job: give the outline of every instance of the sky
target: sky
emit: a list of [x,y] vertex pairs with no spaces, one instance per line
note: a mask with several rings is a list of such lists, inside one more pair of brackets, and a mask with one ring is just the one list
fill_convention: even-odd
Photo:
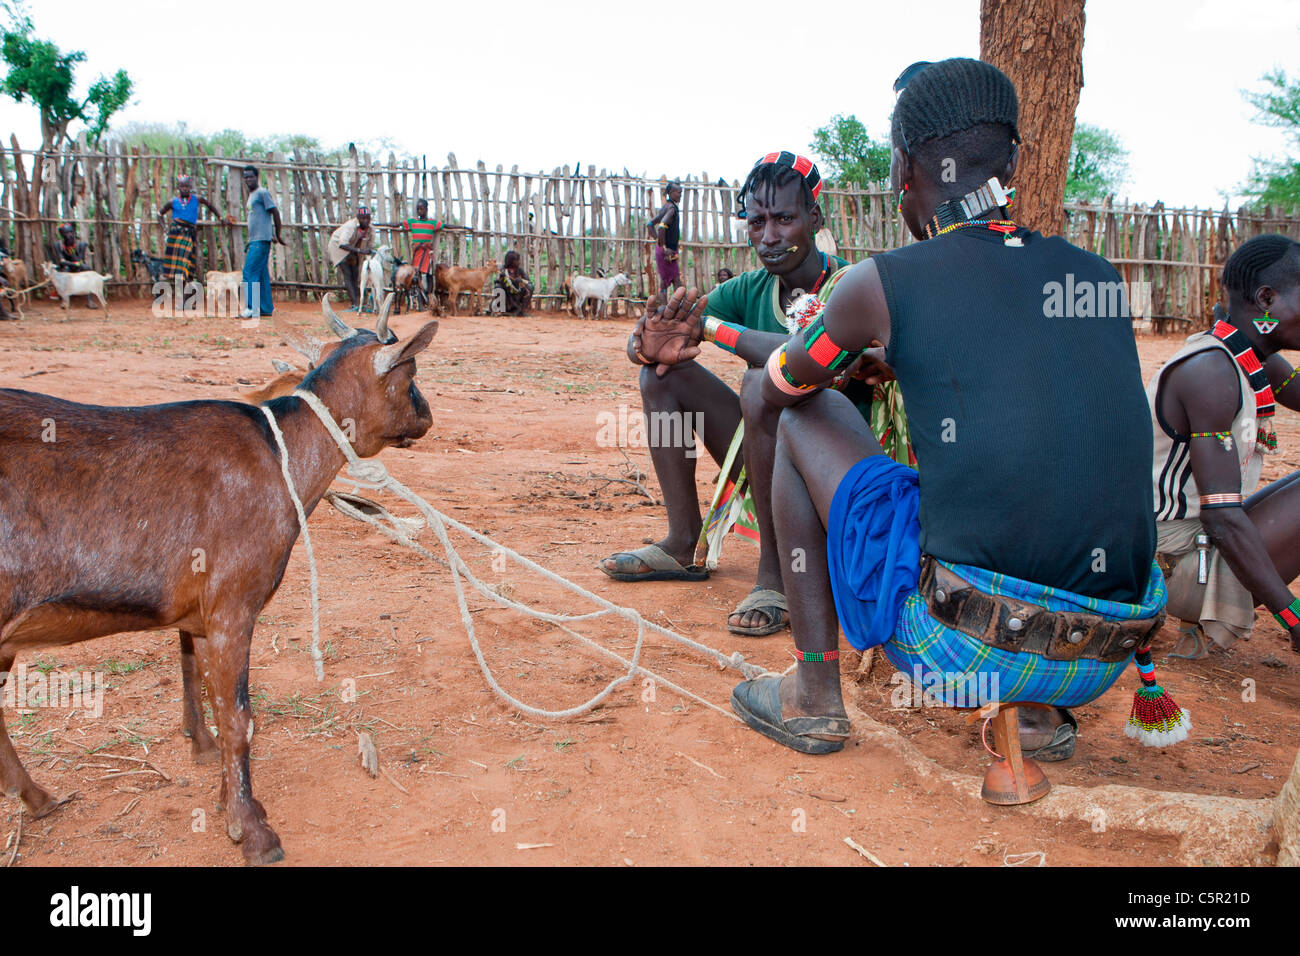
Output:
[[[537,170],[577,164],[638,174],[741,179],[759,155],[778,148],[808,153],[813,131],[836,113],[855,114],[878,139],[886,136],[895,75],[912,61],[978,55],[979,0],[916,0],[905,4],[694,0],[579,2],[495,2],[371,8],[337,0],[297,4],[227,0],[214,8],[177,7],[169,0],[63,0],[28,5],[38,34],[88,57],[77,73],[82,85],[124,67],[136,83],[132,102],[114,122],[184,123],[206,133],[232,126],[252,136],[303,132],[330,146],[384,143],[439,164],[453,151],[461,163]],[[1129,151],[1129,174],[1120,196],[1170,206],[1236,206],[1254,156],[1282,156],[1283,132],[1257,124],[1241,90],[1260,89],[1259,76],[1276,65],[1297,76],[1300,0],[1087,0],[1083,87],[1076,119],[1112,130]],[[25,148],[40,145],[35,108],[0,99],[0,134],[16,133]]]

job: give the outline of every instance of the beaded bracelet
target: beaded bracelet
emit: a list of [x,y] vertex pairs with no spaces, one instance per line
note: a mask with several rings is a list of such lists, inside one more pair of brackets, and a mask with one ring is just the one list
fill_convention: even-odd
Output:
[[1289,630],[1300,624],[1300,597],[1292,601],[1288,606],[1276,612],[1272,612],[1274,617],[1280,625]]
[[1189,438],[1213,438],[1221,442],[1225,450],[1232,450],[1232,437],[1231,432],[1225,431],[1223,432],[1207,432],[1191,433]]
[[1300,372],[1300,368],[1295,368],[1277,388],[1273,390],[1275,396],[1283,390],[1295,377],[1298,372]]
[[737,354],[737,344],[741,333],[746,331],[746,327],[737,324],[725,322],[713,317],[705,319],[703,338],[707,341],[711,341],[719,347],[733,354]]
[[794,653],[797,659],[802,662],[822,662],[837,661],[840,655],[838,650],[823,652],[805,652],[795,649]]

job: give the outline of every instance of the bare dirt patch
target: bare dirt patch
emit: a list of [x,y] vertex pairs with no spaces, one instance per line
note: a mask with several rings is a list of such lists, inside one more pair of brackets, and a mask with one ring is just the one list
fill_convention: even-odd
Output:
[[[1158,864],[1176,859],[1174,841],[1127,832],[1095,832],[1086,820],[1050,822],[980,804],[914,772],[893,752],[862,738],[831,758],[803,757],[770,743],[723,715],[660,687],[650,701],[639,677],[588,718],[554,724],[516,714],[489,691],[465,639],[448,573],[321,505],[311,522],[321,575],[326,681],[311,677],[308,569],[300,546],[253,639],[251,680],[257,732],[253,750],[253,783],[294,864],[609,864],[734,863],[866,864],[842,839],[849,837],[891,865],[1002,865],[1005,855],[1043,850],[1050,864]],[[596,444],[599,413],[639,408],[634,372],[622,354],[629,323],[539,315],[525,319],[446,318],[418,377],[434,413],[434,428],[415,447],[382,455],[393,474],[444,512],[597,593],[710,645],[779,671],[791,664],[789,633],[748,641],[725,631],[725,616],[751,586],[758,551],[738,538],[728,546],[722,569],[707,584],[616,584],[596,570],[598,558],[662,535],[663,513],[628,483],[624,455]],[[25,665],[108,672],[103,718],[52,708],[5,715],[18,752],[39,782],[78,798],[43,821],[24,821],[19,864],[242,864],[217,809],[218,768],[193,765],[181,730],[179,654],[174,631],[122,635],[47,653]],[[1193,740],[1163,753],[1142,748],[1121,734],[1135,675],[1079,713],[1083,729],[1075,759],[1047,767],[1052,780],[1082,786],[1116,783],[1263,799],[1276,794],[1295,757],[1294,729],[1300,709],[1300,663],[1266,614],[1250,643],[1200,662],[1158,661],[1174,694],[1193,713]],[[230,396],[273,377],[270,358],[298,359],[269,325],[246,331],[234,319],[155,319],[140,301],[115,301],[111,320],[75,306],[67,323],[56,304],[35,305],[24,322],[0,325],[0,384],[112,406]],[[624,671],[563,633],[473,597],[469,603],[488,660],[506,689],[539,707],[571,707]],[[864,711],[898,729],[942,767],[977,775],[986,762],[975,731],[950,711],[891,708],[891,668],[881,658],[868,676],[846,671],[846,693]],[[663,639],[651,637],[644,664],[723,708],[737,675]],[[572,612],[589,609],[516,565],[498,571],[486,547],[456,539],[477,574],[527,603]],[[1281,455],[1269,462],[1268,479],[1300,467],[1300,416],[1280,410]],[[636,636],[626,625],[601,620],[577,628],[627,656]],[[1178,347],[1178,339],[1139,340],[1146,375]],[[371,777],[358,761],[358,731],[374,734],[383,773]],[[276,310],[292,324],[319,326],[317,305],[286,304]],[[738,385],[736,362],[710,350],[703,361]],[[0,844],[15,830],[17,801],[0,802]],[[706,498],[715,467],[703,457],[697,478]],[[423,318],[404,315],[392,321],[400,335],[413,331]],[[631,449],[632,464],[651,472],[645,449]],[[1175,628],[1167,624],[1157,651],[1171,649]],[[1256,702],[1241,701],[1246,679],[1255,681]]]

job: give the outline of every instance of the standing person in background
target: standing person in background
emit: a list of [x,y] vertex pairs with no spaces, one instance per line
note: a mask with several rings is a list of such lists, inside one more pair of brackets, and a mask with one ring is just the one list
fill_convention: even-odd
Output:
[[374,247],[374,230],[372,226],[370,208],[361,205],[356,211],[356,215],[341,225],[331,236],[328,250],[330,260],[340,273],[346,290],[354,305],[348,311],[360,311],[361,306],[360,283],[360,270],[363,260],[372,254]]
[[168,213],[172,215],[172,224],[168,230],[163,260],[162,278],[180,277],[187,282],[196,275],[197,223],[200,205],[206,207],[216,217],[232,225],[236,222],[233,216],[223,216],[217,208],[205,198],[192,194],[192,178],[186,174],[177,179],[178,196],[174,197],[160,212],[158,217],[160,225],[165,226]]
[[243,168],[243,181],[247,192],[248,240],[242,278],[246,307],[241,313],[241,318],[267,317],[273,315],[273,305],[269,264],[272,241],[287,246],[281,236],[281,217],[271,193],[259,184],[259,176],[256,168],[250,165]]
[[666,294],[681,286],[678,248],[680,239],[680,211],[679,204],[682,194],[682,188],[676,180],[667,185],[667,200],[650,222],[648,227],[656,243],[655,261],[662,288],[662,292]]
[[408,235],[410,244],[410,261],[419,276],[427,298],[431,301],[434,293],[435,249],[437,234],[445,226],[440,220],[429,218],[429,208],[427,200],[421,199],[416,203],[416,217],[404,220],[401,227]]

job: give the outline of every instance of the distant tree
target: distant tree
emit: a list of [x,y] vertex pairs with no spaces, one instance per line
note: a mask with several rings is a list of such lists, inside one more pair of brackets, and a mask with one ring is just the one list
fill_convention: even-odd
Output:
[[76,121],[85,122],[89,141],[96,143],[107,128],[110,118],[128,102],[132,91],[132,82],[125,71],[120,70],[110,78],[99,77],[90,86],[85,97],[78,99],[74,91],[76,67],[86,59],[83,51],[62,52],[54,42],[36,38],[32,22],[22,5],[5,4],[4,9],[9,21],[0,37],[0,57],[9,70],[0,85],[0,92],[19,102],[31,101],[39,110],[42,136],[42,149],[48,151],[56,149],[67,139],[70,124]]
[[1267,87],[1261,92],[1243,91],[1243,96],[1258,112],[1255,121],[1264,125],[1282,129],[1288,143],[1288,156],[1280,160],[1256,158],[1244,192],[1255,204],[1300,207],[1300,163],[1296,157],[1300,152],[1300,79],[1292,80],[1279,68],[1264,74],[1262,81]]
[[289,153],[298,148],[318,151],[322,149],[319,139],[301,134],[285,134],[263,138],[249,138],[241,131],[227,128],[208,135],[191,129],[182,121],[174,124],[132,122],[113,129],[110,134],[111,138],[129,146],[142,146],[156,152],[171,152],[191,145],[202,146],[208,153],[219,147],[225,155],[243,155],[252,156],[277,151]]
[[1125,181],[1128,168],[1128,152],[1113,132],[1090,124],[1076,123],[1073,134],[1064,196],[1065,201],[1100,202],[1106,195],[1116,193]]
[[825,178],[840,185],[854,184],[863,187],[888,180],[891,150],[887,140],[878,141],[871,138],[866,127],[853,115],[835,114],[827,124],[814,131],[811,148],[821,162]]

